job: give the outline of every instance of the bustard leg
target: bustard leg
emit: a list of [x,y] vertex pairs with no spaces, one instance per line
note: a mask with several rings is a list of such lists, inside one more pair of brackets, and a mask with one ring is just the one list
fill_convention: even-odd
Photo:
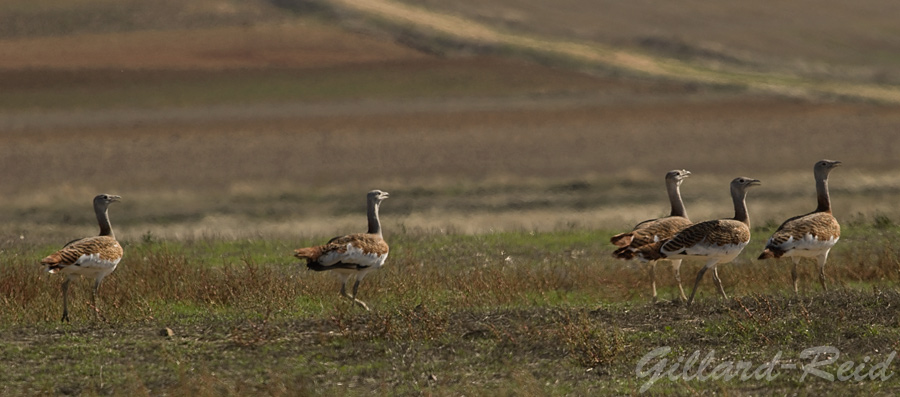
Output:
[[727,300],[728,298],[727,294],[725,292],[721,281],[718,275],[717,268],[714,264],[713,269],[713,275],[714,281],[723,299]]
[[825,266],[828,254],[828,250],[826,252],[816,257],[818,263],[819,271],[819,279],[821,284],[824,291],[827,291],[825,272]]
[[680,298],[681,302],[688,301],[683,289],[682,282],[680,272],[680,268],[682,261],[681,259],[671,260],[674,273],[674,276],[679,290]]
[[342,282],[341,287],[340,294],[345,297],[352,300],[354,298],[346,292],[346,285],[348,280],[348,276],[346,276],[342,275]]
[[366,310],[369,311],[369,309],[365,302],[362,301],[356,298],[358,290],[359,285],[361,280],[358,277],[355,281],[353,289],[353,301],[358,304]]
[[62,315],[61,322],[70,322],[67,308],[67,297],[69,285],[71,281],[71,278],[67,277],[63,283],[61,287],[63,298],[63,311]]
[[649,275],[651,287],[652,295],[651,299],[653,303],[657,301],[657,293],[655,277],[656,269],[656,265],[657,261],[653,261],[649,261],[648,265],[649,267]]
[[687,305],[691,305],[695,295],[698,286],[700,281],[707,270],[711,267],[715,266],[718,262],[717,259],[711,259],[698,273],[695,283],[693,287],[692,292],[689,298],[688,297]]
[[96,303],[96,297],[99,293],[99,288],[103,278],[100,278],[95,281],[92,291],[91,300],[91,304],[97,317],[102,320],[106,320]]
[[798,294],[798,266],[802,257],[796,256],[791,258],[793,263],[792,271],[791,272],[793,287],[795,294]]
[[360,282],[360,278],[356,278],[353,288],[353,295],[348,294],[346,291],[346,284],[349,278],[349,276],[343,278],[340,294],[349,299],[355,303],[359,305],[368,311],[369,309],[365,303],[357,299],[356,296]]

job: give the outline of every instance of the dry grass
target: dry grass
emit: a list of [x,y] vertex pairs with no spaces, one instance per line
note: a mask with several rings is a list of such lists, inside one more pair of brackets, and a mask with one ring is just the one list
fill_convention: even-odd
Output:
[[[737,263],[721,267],[723,280],[732,299],[720,302],[709,280],[701,284],[698,303],[692,309],[667,300],[651,305],[644,270],[613,260],[597,232],[588,230],[547,233],[501,233],[477,236],[415,232],[394,234],[390,263],[363,283],[359,294],[374,310],[366,313],[337,295],[337,281],[320,273],[302,271],[287,254],[293,245],[284,242],[203,240],[187,242],[125,241],[126,259],[101,288],[99,319],[89,306],[89,282],[77,282],[71,292],[71,325],[59,325],[59,279],[41,273],[34,263],[45,249],[27,245],[4,250],[5,264],[0,284],[0,309],[4,394],[37,393],[118,394],[132,389],[152,394],[336,393],[369,394],[468,393],[475,390],[551,394],[612,392],[633,393],[647,380],[634,376],[635,363],[654,346],[678,346],[685,351],[716,349],[727,357],[762,362],[781,350],[786,360],[798,362],[801,349],[825,344],[839,348],[847,360],[897,350],[897,319],[890,307],[900,303],[896,287],[900,279],[896,226],[875,220],[848,226],[828,265],[830,292],[821,293],[809,267],[803,267],[801,296],[789,294],[789,272],[784,263],[748,261],[763,243],[756,240]],[[895,382],[829,383],[797,380],[796,374],[785,374],[777,382],[689,383],[690,387],[717,388],[741,395],[764,387],[786,392],[835,387],[846,392],[896,388]],[[660,271],[661,298],[676,296],[668,272]],[[653,390],[667,393],[682,390],[680,384],[662,380]],[[60,365],[68,365],[67,377],[46,377]],[[683,269],[688,281],[700,264],[687,262]],[[175,336],[159,336],[162,328],[172,328]]]

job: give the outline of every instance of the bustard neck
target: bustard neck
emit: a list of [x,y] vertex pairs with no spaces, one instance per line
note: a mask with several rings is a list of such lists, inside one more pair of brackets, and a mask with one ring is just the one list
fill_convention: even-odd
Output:
[[667,184],[667,190],[670,201],[671,207],[671,211],[670,216],[678,216],[687,218],[686,210],[680,193],[680,183],[673,181]]
[[746,203],[746,190],[742,189],[732,189],[732,196],[735,213],[734,219],[741,222],[746,223],[749,227],[749,217],[747,208]]
[[108,206],[103,204],[97,203],[94,207],[100,229],[100,236],[109,236],[114,237],[114,233],[112,229],[108,214]]
[[817,200],[818,204],[816,212],[826,212],[831,213],[832,211],[830,201],[830,197],[827,178],[817,178],[816,182]]
[[368,234],[376,234],[381,236],[382,234],[379,216],[379,204],[377,200],[369,200],[367,207],[368,229]]

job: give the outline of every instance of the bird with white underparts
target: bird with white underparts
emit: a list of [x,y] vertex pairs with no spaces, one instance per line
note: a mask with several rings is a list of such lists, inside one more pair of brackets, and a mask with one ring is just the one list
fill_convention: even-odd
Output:
[[[639,223],[629,232],[621,233],[611,237],[610,242],[619,248],[613,252],[613,257],[627,261],[634,258],[644,259],[635,254],[644,246],[672,238],[677,232],[691,224],[686,212],[680,191],[681,184],[691,173],[686,170],[670,170],[665,177],[666,186],[671,208],[669,216],[644,221]],[[686,300],[680,275],[681,259],[663,258],[671,262],[680,295],[680,300]],[[657,260],[646,260],[648,267],[653,302],[657,300],[656,279],[655,273]]]
[[706,258],[706,263],[698,273],[690,296],[687,302],[688,306],[692,304],[699,283],[706,271],[712,268],[714,281],[722,297],[728,299],[717,272],[717,264],[731,262],[739,255],[750,240],[750,226],[746,200],[747,190],[751,187],[760,185],[760,180],[744,177],[738,177],[731,181],[730,188],[735,214],[733,218],[717,219],[693,224],[676,233],[671,239],[662,241],[642,247],[637,253],[645,260],[700,258]]
[[111,203],[120,201],[121,196],[106,194],[99,194],[93,200],[93,206],[100,228],[100,232],[98,236],[84,238],[71,241],[58,251],[42,259],[41,263],[49,273],[57,273],[67,276],[61,287],[63,298],[63,312],[61,321],[69,322],[68,307],[68,289],[71,281],[81,276],[94,279],[91,300],[95,313],[100,314],[96,300],[102,280],[114,271],[123,256],[123,249],[116,239],[111,226],[108,214],[108,207]]
[[798,293],[798,265],[803,257],[816,258],[819,272],[819,280],[822,286],[823,290],[827,290],[825,273],[824,269],[830,249],[836,244],[840,237],[840,225],[833,215],[828,185],[828,176],[835,167],[842,165],[840,161],[822,160],[815,163],[814,172],[818,205],[814,211],[806,214],[790,218],[780,225],[767,242],[765,249],[758,258],[760,260],[772,258],[791,257],[793,264],[791,273],[794,292]]
[[[367,193],[367,206],[368,232],[335,237],[323,245],[297,249],[293,252],[295,257],[307,260],[307,268],[316,271],[331,271],[337,274],[342,280],[340,293],[352,301],[368,311],[368,305],[357,298],[358,289],[361,281],[365,278],[367,274],[382,267],[388,257],[389,247],[383,237],[379,214],[379,209],[381,202],[389,197],[389,193],[379,190],[373,190]],[[346,290],[346,284],[351,277],[355,277],[351,296]]]

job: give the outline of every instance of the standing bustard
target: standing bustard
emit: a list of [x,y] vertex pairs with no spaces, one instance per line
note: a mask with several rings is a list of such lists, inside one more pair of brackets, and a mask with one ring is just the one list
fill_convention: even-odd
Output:
[[727,297],[717,272],[717,264],[722,263],[728,263],[737,257],[750,240],[749,218],[745,200],[748,188],[760,184],[759,180],[743,177],[738,177],[731,182],[730,187],[735,213],[733,218],[713,220],[697,223],[689,226],[679,232],[669,240],[645,246],[637,253],[647,260],[656,260],[664,258],[675,259],[682,259],[692,257],[708,257],[706,264],[699,272],[687,304],[691,305],[695,295],[698,284],[707,270],[713,268],[714,281],[723,298]]
[[108,207],[110,203],[118,201],[122,198],[116,195],[100,194],[93,199],[93,205],[99,224],[100,232],[98,236],[79,239],[69,242],[60,250],[44,258],[41,262],[49,273],[60,273],[67,276],[61,287],[63,298],[63,312],[61,321],[69,322],[67,303],[67,295],[70,282],[79,276],[94,278],[94,284],[91,297],[92,305],[95,311],[99,313],[96,303],[96,296],[103,278],[113,272],[123,255],[123,249],[115,238],[108,216]]
[[767,243],[766,247],[758,259],[779,258],[783,256],[791,257],[794,265],[791,272],[794,292],[798,293],[798,280],[797,267],[802,257],[813,257],[817,260],[819,271],[819,279],[824,291],[827,290],[824,269],[829,251],[836,243],[840,236],[840,226],[837,220],[833,217],[828,186],[828,176],[832,169],[840,165],[841,161],[821,160],[814,165],[814,174],[816,185],[818,205],[815,211],[788,219],[777,229]]
[[[686,170],[672,170],[667,173],[665,178],[667,191],[671,206],[670,216],[644,221],[636,225],[632,231],[615,235],[610,240],[615,246],[620,247],[613,252],[613,256],[619,259],[629,260],[635,257],[638,250],[643,246],[672,238],[678,231],[692,224],[687,216],[680,192],[680,185],[691,173]],[[665,259],[671,262],[681,299],[686,301],[680,274],[681,259]],[[655,273],[657,260],[649,260],[648,263],[653,302],[657,300]]]
[[[368,273],[381,267],[388,256],[389,247],[383,238],[379,215],[379,207],[381,202],[389,197],[389,193],[374,189],[367,194],[367,204],[368,232],[341,236],[333,238],[323,245],[297,249],[294,255],[298,258],[307,259],[307,268],[316,271],[335,271],[342,278],[341,294],[369,311],[368,306],[356,297],[360,283]],[[348,295],[346,291],[346,284],[351,275],[355,275],[355,281],[352,295]]]

